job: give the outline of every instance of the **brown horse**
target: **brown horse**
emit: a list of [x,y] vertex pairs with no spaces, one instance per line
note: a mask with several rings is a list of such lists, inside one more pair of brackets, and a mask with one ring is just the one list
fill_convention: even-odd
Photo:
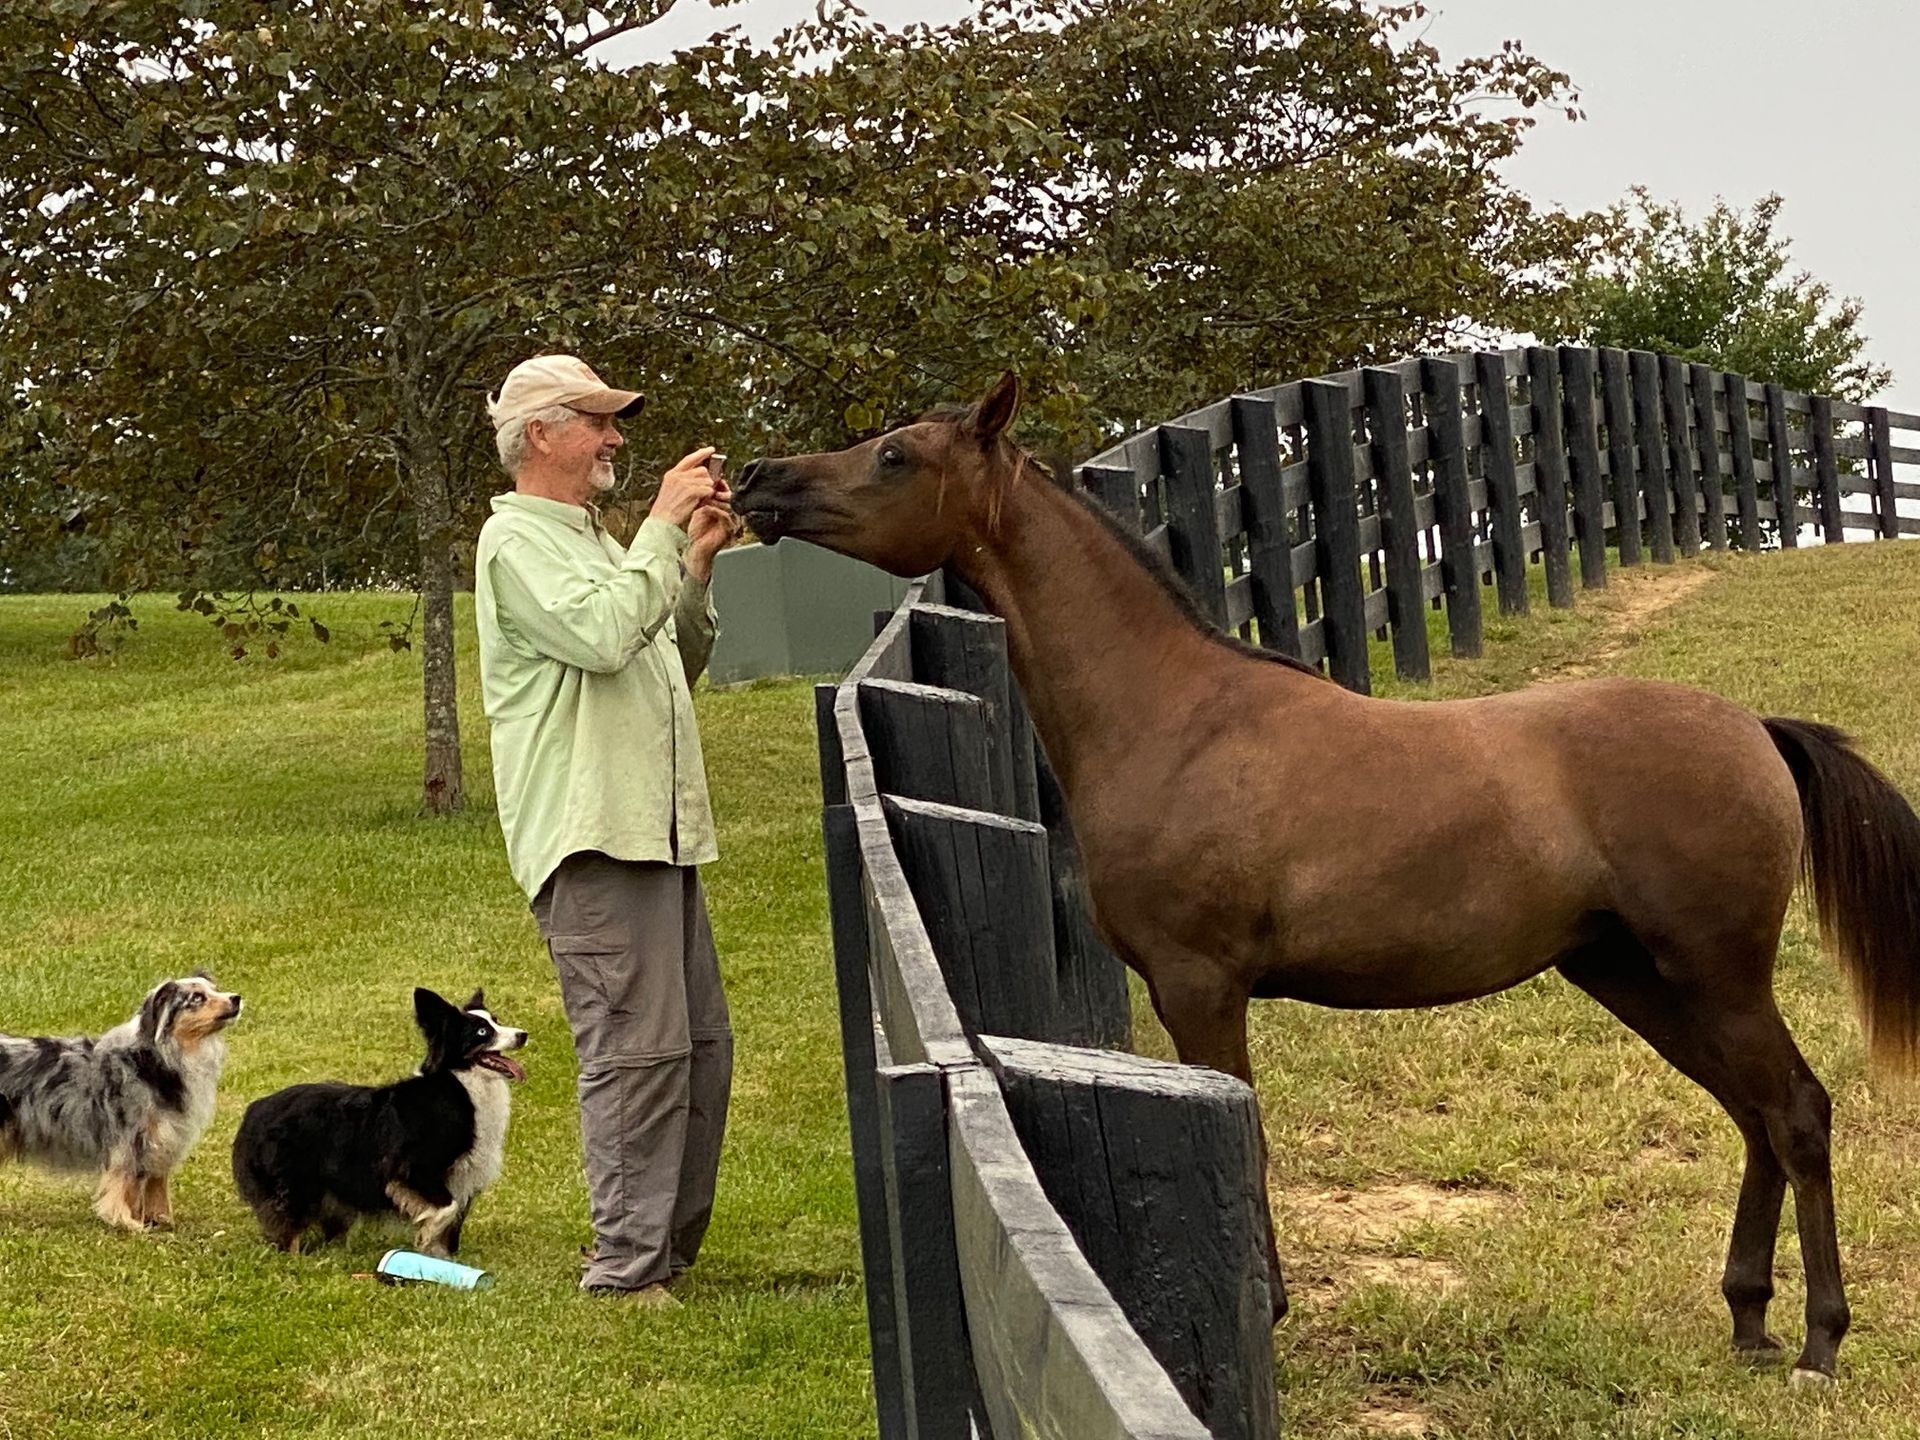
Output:
[[1736,1349],[1767,1359],[1782,1353],[1765,1324],[1784,1186],[1793,1185],[1807,1288],[1806,1335],[1794,1378],[1830,1380],[1849,1317],[1840,1270],[1829,1167],[1830,1103],[1777,1012],[1771,980],[1785,910],[1802,869],[1810,878],[1825,940],[1851,980],[1875,1058],[1911,1070],[1920,1036],[1920,821],[1902,797],[1829,726],[1757,716],[1697,689],[1618,678],[1565,683],[1473,700],[1408,704],[1350,694],[1302,664],[1243,645],[1206,624],[1165,567],[1088,496],[1054,482],[1006,437],[1019,398],[1011,376],[971,409],[937,413],[840,452],[756,461],[741,476],[734,503],[763,541],[790,534],[908,577],[950,566],[1004,619],[1012,667],[1070,808],[1101,934],[1142,977],[1181,1058],[1251,1081],[1245,1020],[1250,997],[1283,997],[1342,1007],[1426,1007],[1488,995],[1555,967],[1719,1100],[1745,1138],[1746,1161],[1723,1282]]

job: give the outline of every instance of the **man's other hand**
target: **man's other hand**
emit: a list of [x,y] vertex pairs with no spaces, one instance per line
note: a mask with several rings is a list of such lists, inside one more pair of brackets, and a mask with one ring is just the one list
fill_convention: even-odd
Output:
[[683,559],[689,574],[704,584],[709,580],[714,556],[741,533],[744,524],[724,502],[716,501],[701,505],[691,516],[688,527],[691,543]]

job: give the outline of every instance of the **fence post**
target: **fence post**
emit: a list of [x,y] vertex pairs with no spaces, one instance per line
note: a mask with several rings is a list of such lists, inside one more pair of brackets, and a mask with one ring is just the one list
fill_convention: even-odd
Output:
[[1298,622],[1291,563],[1292,547],[1284,495],[1277,417],[1273,405],[1247,396],[1235,396],[1230,403],[1230,415],[1243,490],[1247,498],[1249,564],[1254,612],[1261,646],[1299,657]]
[[1714,550],[1728,549],[1728,535],[1718,447],[1715,403],[1719,387],[1710,366],[1694,363],[1689,370],[1694,409],[1696,442],[1700,463],[1699,485],[1706,540]]
[[1595,404],[1595,354],[1586,347],[1560,346],[1559,357],[1566,428],[1566,442],[1576,526],[1575,538],[1579,553],[1582,585],[1586,588],[1604,588],[1607,582],[1606,560],[1605,489],[1601,472]]
[[1426,680],[1431,676],[1412,476],[1407,443],[1407,409],[1404,383],[1396,371],[1370,368],[1363,371],[1373,465],[1381,503],[1380,521],[1386,558],[1386,584],[1396,671],[1403,678]]
[[880,1125],[874,1016],[869,973],[869,942],[856,823],[851,806],[832,802],[822,810],[826,865],[846,1094],[878,1428],[880,1440],[904,1440],[907,1435],[897,1317],[894,1308],[897,1258],[891,1247]]
[[1249,1087],[1215,1071],[1138,1058],[984,1036],[982,1047],[999,1080],[1016,1133],[1049,1200],[1133,1327],[1215,1440],[1268,1440],[1277,1433],[1271,1306],[1264,1250],[1266,1216],[1257,1106]]
[[1068,1043],[1123,1049],[1131,1049],[1131,1002],[1125,964],[1106,947],[1093,924],[1090,892],[1063,793],[1043,753],[1039,753],[1037,771],[1040,818],[1046,829],[1052,900],[1054,958],[1062,1017],[1061,1039]]
[[1880,538],[1897,538],[1899,532],[1892,466],[1892,453],[1889,416],[1886,407],[1868,407],[1866,414],[1870,469],[1874,486]]
[[893,844],[955,1007],[967,1032],[1008,1034],[1042,1040],[1058,1040],[1060,1004],[1055,970],[1040,959],[1055,955],[1047,834],[1038,823],[951,806],[887,796],[881,798]]
[[909,609],[910,643],[914,680],[925,685],[949,688],[977,696],[983,703],[989,753],[991,805],[981,807],[1029,819],[1037,818],[1032,777],[1032,742],[1022,725],[1025,709],[1017,704],[1009,667],[1004,622],[991,615],[947,607],[918,604]]
[[1137,534],[1140,530],[1140,503],[1136,480],[1130,468],[1085,466],[1079,472],[1083,486],[1131,532]]
[[1482,616],[1478,580],[1479,568],[1467,469],[1460,374],[1451,360],[1428,358],[1421,365],[1423,404],[1428,430],[1428,453],[1441,538],[1441,562],[1451,652],[1455,657],[1476,658],[1482,654]]
[[1504,356],[1497,352],[1480,352],[1474,357],[1480,405],[1482,474],[1488,491],[1498,605],[1502,613],[1525,614],[1529,609],[1525,551],[1513,443],[1511,413]]
[[1799,524],[1789,434],[1788,415],[1784,387],[1776,383],[1768,383],[1765,388],[1767,407],[1767,427],[1774,498],[1779,519],[1779,541],[1782,548],[1796,548]]
[[1625,351],[1611,347],[1598,350],[1608,442],[1607,449],[1619,554],[1621,565],[1638,565],[1646,563],[1642,543],[1641,499],[1635,471],[1635,426],[1629,376],[1629,358]]
[[1557,355],[1551,348],[1529,347],[1527,361],[1531,402],[1536,506],[1540,520],[1543,563],[1549,604],[1563,609],[1574,604],[1569,552],[1567,455],[1562,428],[1562,399]]
[[860,714],[868,741],[878,789],[889,794],[978,809],[990,809],[994,802],[994,767],[986,701],[962,691],[901,681],[867,680],[857,685]]
[[1160,459],[1167,490],[1167,522],[1172,562],[1207,616],[1221,629],[1226,627],[1225,575],[1215,502],[1215,476],[1210,436],[1206,431],[1183,426],[1163,425],[1159,431]]
[[1835,448],[1831,398],[1824,395],[1809,395],[1809,434],[1814,460],[1817,501],[1826,543],[1841,543],[1845,541]]
[[955,1240],[943,1075],[937,1065],[916,1064],[882,1067],[876,1074],[890,1242],[898,1263],[894,1278],[903,1403],[910,1440],[972,1440],[974,1415],[980,1410],[968,1339]]
[[1676,551],[1687,556],[1697,555],[1702,544],[1698,486],[1696,482],[1693,450],[1689,443],[1688,371],[1685,363],[1675,356],[1662,354],[1659,358],[1662,407],[1664,417],[1669,474],[1674,500]]
[[1661,391],[1658,357],[1651,352],[1636,350],[1629,354],[1635,416],[1635,435],[1641,473],[1641,489],[1645,505],[1653,558],[1656,563],[1671,564],[1675,557],[1671,500],[1661,422]]
[[1758,500],[1752,441],[1752,419],[1745,376],[1727,373],[1722,378],[1728,414],[1730,451],[1739,520],[1741,548],[1757,551],[1760,547]]
[[1316,555],[1330,674],[1339,683],[1362,694],[1371,692],[1358,543],[1354,449],[1349,393],[1344,385],[1311,379],[1302,384],[1308,442],[1308,466],[1314,516]]

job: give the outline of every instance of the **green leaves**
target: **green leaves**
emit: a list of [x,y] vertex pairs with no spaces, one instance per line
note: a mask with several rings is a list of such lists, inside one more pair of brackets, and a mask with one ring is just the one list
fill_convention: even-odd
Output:
[[1774,231],[1782,201],[1778,195],[1765,196],[1745,211],[1720,202],[1697,222],[1690,222],[1679,207],[1654,201],[1645,189],[1637,189],[1608,215],[1605,242],[1590,253],[1558,312],[1545,317],[1538,328],[1557,339],[1670,353],[1806,393],[1825,393],[1849,401],[1864,402],[1891,383],[1891,373],[1866,358],[1859,300],[1835,297],[1829,285],[1790,267],[1790,240]]

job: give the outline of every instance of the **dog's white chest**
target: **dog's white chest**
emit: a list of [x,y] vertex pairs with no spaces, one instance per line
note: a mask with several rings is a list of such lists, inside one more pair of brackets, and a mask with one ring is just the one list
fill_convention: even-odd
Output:
[[446,1184],[456,1202],[465,1202],[492,1184],[501,1173],[510,1108],[509,1085],[505,1078],[490,1071],[462,1071],[456,1077],[468,1094],[473,1107],[474,1137],[472,1147],[451,1167]]

